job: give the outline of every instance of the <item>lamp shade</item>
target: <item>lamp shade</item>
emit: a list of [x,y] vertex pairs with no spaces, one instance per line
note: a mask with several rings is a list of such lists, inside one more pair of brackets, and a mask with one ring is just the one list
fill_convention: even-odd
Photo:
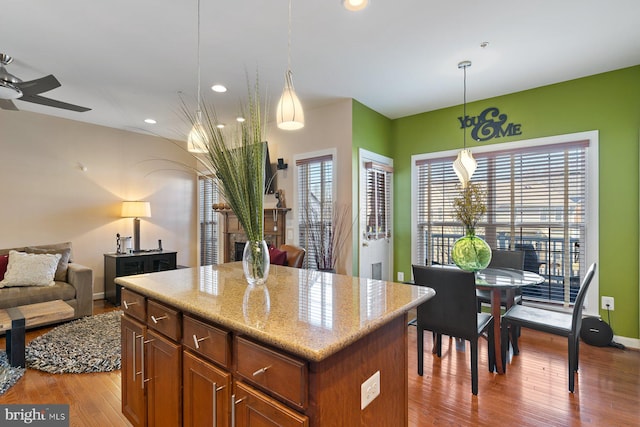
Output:
[[466,187],[477,167],[477,161],[474,159],[470,150],[462,149],[458,154],[457,158],[453,164],[453,168],[457,176],[461,183],[463,188],[467,188]]
[[302,107],[293,87],[292,80],[291,71],[287,71],[285,78],[285,86],[281,97],[277,106],[277,124],[278,128],[286,130],[296,130],[304,127],[304,115]]
[[150,203],[142,201],[124,201],[122,204],[122,217],[129,217],[138,218],[151,217]]

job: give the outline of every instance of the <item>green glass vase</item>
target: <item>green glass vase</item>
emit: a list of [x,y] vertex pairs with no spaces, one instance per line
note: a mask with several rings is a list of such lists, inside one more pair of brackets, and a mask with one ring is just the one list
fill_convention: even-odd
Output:
[[485,269],[490,263],[492,254],[490,246],[482,238],[475,236],[474,232],[468,230],[466,235],[460,238],[454,243],[451,256],[455,264],[461,269],[465,271],[474,272]]

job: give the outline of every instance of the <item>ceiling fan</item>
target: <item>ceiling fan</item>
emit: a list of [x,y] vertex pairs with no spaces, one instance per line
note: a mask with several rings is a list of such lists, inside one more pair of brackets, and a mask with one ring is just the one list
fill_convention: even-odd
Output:
[[8,72],[5,67],[13,61],[12,57],[0,52],[0,108],[7,110],[19,110],[12,100],[17,99],[47,106],[81,112],[85,112],[92,109],[59,101],[44,97],[38,94],[46,92],[61,86],[61,84],[52,74],[41,78],[28,81],[23,81]]

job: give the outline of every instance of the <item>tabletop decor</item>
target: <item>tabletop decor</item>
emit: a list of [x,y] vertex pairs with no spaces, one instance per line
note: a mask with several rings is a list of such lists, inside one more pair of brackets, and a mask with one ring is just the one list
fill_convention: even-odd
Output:
[[[214,106],[202,105],[203,154],[195,156],[215,179],[214,181],[225,201],[237,217],[247,236],[243,257],[244,273],[250,285],[261,285],[267,280],[269,269],[269,255],[263,232],[263,199],[265,176],[266,142],[262,121],[258,83],[249,87],[247,104],[241,107],[241,115],[246,120],[238,123],[236,129],[220,128]],[[187,109],[183,108],[184,114],[192,124],[199,119]]]
[[451,254],[454,262],[461,270],[475,272],[483,269],[487,267],[491,259],[491,248],[484,240],[475,234],[475,228],[478,222],[486,212],[486,206],[484,202],[485,193],[479,185],[470,182],[465,186],[461,187],[459,197],[454,198],[454,208],[456,217],[464,226],[466,235],[460,238],[454,243]]

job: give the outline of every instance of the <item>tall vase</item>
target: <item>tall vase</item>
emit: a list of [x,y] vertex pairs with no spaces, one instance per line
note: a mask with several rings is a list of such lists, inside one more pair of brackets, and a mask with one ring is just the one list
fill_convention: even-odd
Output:
[[250,285],[263,285],[266,281],[269,273],[270,261],[268,247],[265,240],[255,241],[248,240],[245,245],[242,262],[243,264],[243,268],[246,279]]
[[490,263],[492,254],[490,246],[481,238],[475,235],[474,230],[467,230],[467,234],[459,239],[454,243],[451,256],[455,264],[461,269],[465,271],[474,272],[479,271],[487,267]]

